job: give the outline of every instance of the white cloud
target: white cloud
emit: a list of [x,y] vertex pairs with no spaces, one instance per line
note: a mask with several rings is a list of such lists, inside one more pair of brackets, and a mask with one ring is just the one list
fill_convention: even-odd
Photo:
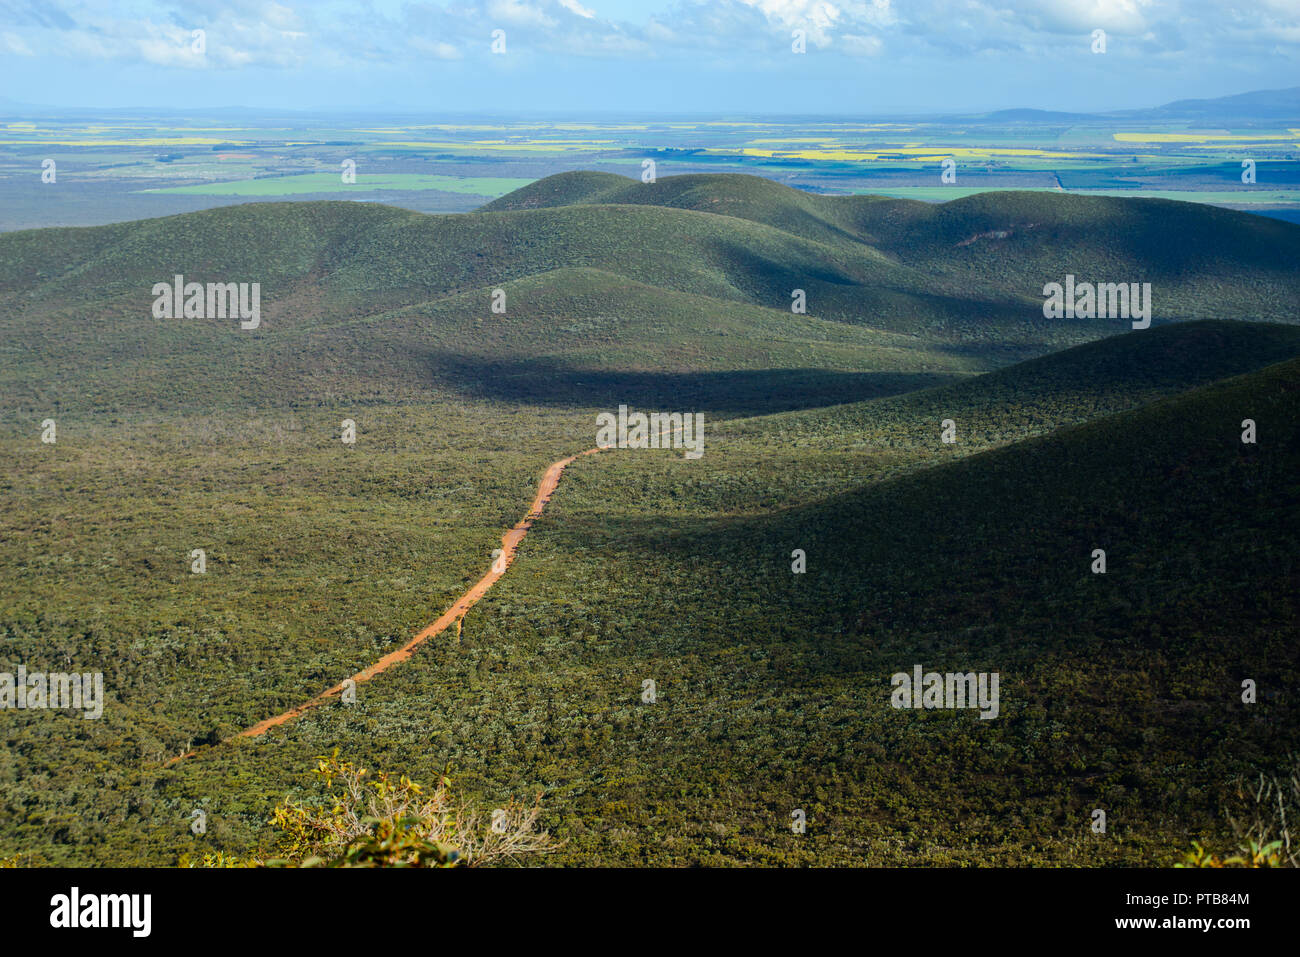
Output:
[[1004,0],[1005,8],[1016,13],[1020,21],[1039,30],[1051,33],[1069,34],[1088,33],[1097,28],[1105,29],[1109,33],[1137,35],[1151,27],[1145,12],[1154,6],[1153,0]]
[[[36,55],[70,56],[86,59],[137,61],[168,67],[204,69],[262,65],[291,67],[303,64],[311,43],[303,20],[293,9],[280,3],[245,0],[226,4],[204,4],[192,9],[186,4],[164,7],[157,4],[143,4],[146,11],[133,16],[109,13],[103,5],[45,4],[40,17],[30,16],[19,19],[17,40]],[[206,31],[204,54],[194,51],[192,32],[197,29]]]
[[525,2],[525,0],[487,0],[486,11],[487,17],[493,21],[494,25],[503,24],[507,26],[548,29],[557,26],[557,20],[542,9],[543,4]]
[[836,47],[847,55],[860,57],[877,56],[884,50],[884,43],[877,37],[852,34],[843,34],[837,41]]
[[761,11],[770,22],[790,29],[801,28],[805,30],[808,41],[819,47],[828,45],[832,34],[841,18],[841,11],[837,6],[824,0],[739,0],[745,4]]
[[[709,56],[740,61],[787,56],[792,29],[805,29],[810,52],[825,57],[960,57],[991,53],[1057,61],[1065,49],[1085,48],[1093,28],[1108,31],[1110,57],[1182,57],[1207,62],[1227,51],[1247,62],[1254,56],[1300,56],[1300,0],[1088,0],[794,0],[669,0],[644,23],[627,23],[600,14],[595,0],[420,0],[386,3],[369,0],[124,0],[116,7],[78,0],[51,0],[21,8],[0,3],[0,49],[16,55],[140,61],[170,68],[233,69],[249,66],[290,68],[488,57],[492,29],[506,29],[511,57],[675,58]],[[190,50],[190,30],[207,30],[207,53],[197,57]]]
[[595,19],[596,15],[593,11],[588,9],[576,0],[559,0],[562,6],[571,12],[588,19]]
[[2,36],[6,50],[11,53],[17,55],[30,57],[35,55],[33,52],[19,36],[10,32],[5,32]]
[[432,41],[422,37],[414,37],[409,40],[410,46],[421,53],[429,55],[442,60],[453,60],[460,59],[464,56],[457,47],[446,42]]

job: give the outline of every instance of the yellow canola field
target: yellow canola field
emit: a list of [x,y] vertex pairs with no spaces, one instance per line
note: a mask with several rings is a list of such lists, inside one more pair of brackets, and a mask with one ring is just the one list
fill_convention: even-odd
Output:
[[423,141],[386,141],[366,145],[381,147],[402,147],[451,150],[464,150],[468,148],[483,150],[555,152],[604,150],[615,148],[614,141],[565,142],[536,141],[525,143],[509,143],[502,141],[447,142]]
[[136,138],[124,140],[108,139],[72,140],[54,139],[16,140],[0,138],[0,141],[10,145],[42,145],[80,147],[109,146],[182,146],[205,145],[231,145],[244,146],[255,145],[253,140],[233,140],[222,138],[200,137],[159,137],[157,138]]
[[749,147],[737,149],[712,148],[702,151],[717,155],[741,155],[762,158],[778,158],[812,160],[873,161],[884,159],[905,159],[918,162],[939,160],[950,157],[957,158],[1027,157],[1053,159],[1066,159],[1085,158],[1095,155],[1089,153],[994,147],[958,147],[950,148],[909,146],[884,147],[872,149],[838,148],[794,149],[790,150],[762,149]]
[[[1282,134],[1272,135],[1177,133],[1113,133],[1114,140],[1121,142],[1157,143],[1210,143],[1218,141],[1227,142],[1281,142],[1290,138]],[[1293,134],[1300,132],[1296,130],[1286,131]]]

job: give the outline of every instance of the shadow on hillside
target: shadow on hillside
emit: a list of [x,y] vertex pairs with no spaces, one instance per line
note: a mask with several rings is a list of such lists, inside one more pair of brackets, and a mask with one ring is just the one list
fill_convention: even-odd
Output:
[[436,352],[428,357],[431,376],[474,398],[541,405],[613,408],[620,404],[643,410],[704,412],[730,416],[756,415],[833,405],[900,394],[941,384],[962,376],[940,373],[850,372],[815,369],[781,369],[686,372],[661,372],[578,369],[546,359],[526,361],[489,359]]

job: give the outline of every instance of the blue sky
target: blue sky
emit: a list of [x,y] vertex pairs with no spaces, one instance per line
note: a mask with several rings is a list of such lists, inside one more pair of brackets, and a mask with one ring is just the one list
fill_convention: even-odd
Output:
[[[234,106],[348,111],[685,113],[689,112],[866,114],[979,111],[1020,106],[1068,110],[1121,109],[1300,84],[1300,0],[490,0],[302,2],[295,0],[24,2],[0,1],[0,96],[13,102],[64,106],[202,108]],[[1092,53],[1092,32],[1106,31],[1106,53]],[[493,30],[504,30],[505,54],[491,52]],[[791,51],[795,30],[804,32],[806,53]],[[194,29],[204,30],[204,52],[193,51]]]

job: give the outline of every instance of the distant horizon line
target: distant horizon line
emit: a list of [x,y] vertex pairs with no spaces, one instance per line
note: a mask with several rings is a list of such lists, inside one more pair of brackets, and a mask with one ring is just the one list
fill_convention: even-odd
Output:
[[0,115],[12,112],[101,113],[122,113],[176,115],[200,115],[212,113],[236,113],[325,117],[377,116],[518,119],[543,119],[585,117],[634,119],[681,118],[908,119],[980,118],[1005,113],[1034,113],[1085,118],[1119,119],[1187,103],[1211,103],[1245,96],[1294,92],[1300,100],[1300,86],[1254,89],[1212,97],[1194,97],[1170,101],[1154,106],[1098,111],[1059,110],[1025,106],[1000,107],[971,111],[938,111],[918,110],[886,113],[852,112],[765,112],[749,110],[664,110],[646,111],[582,108],[543,110],[431,110],[414,107],[352,107],[348,108],[276,107],[235,105],[198,107],[160,106],[77,106],[15,102],[0,98]]

